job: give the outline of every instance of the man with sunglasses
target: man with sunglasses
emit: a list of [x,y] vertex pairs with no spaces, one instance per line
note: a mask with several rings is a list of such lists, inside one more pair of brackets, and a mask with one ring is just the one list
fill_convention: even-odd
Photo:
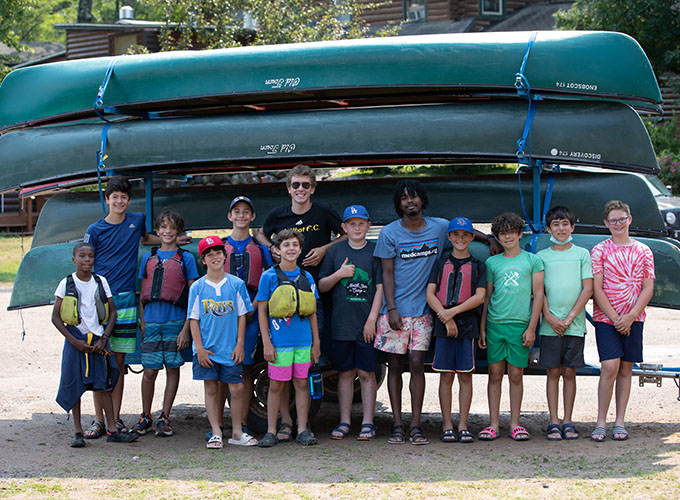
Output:
[[[348,238],[341,227],[342,221],[340,216],[329,204],[310,201],[316,187],[316,179],[314,171],[308,165],[298,165],[289,171],[286,180],[287,189],[291,199],[291,204],[275,207],[266,216],[262,230],[255,235],[258,241],[268,247],[276,261],[280,258],[279,249],[272,245],[271,237],[283,229],[293,229],[301,233],[304,239],[298,265],[311,274],[316,284],[323,259],[329,247]],[[281,405],[281,424],[277,436],[280,442],[291,441],[292,419],[287,405]],[[322,340],[322,351],[328,351],[323,347],[329,337],[324,335],[324,296],[317,303],[317,317],[318,327]],[[281,394],[282,401],[287,401],[289,397],[289,384]],[[332,233],[340,236],[331,242]]]

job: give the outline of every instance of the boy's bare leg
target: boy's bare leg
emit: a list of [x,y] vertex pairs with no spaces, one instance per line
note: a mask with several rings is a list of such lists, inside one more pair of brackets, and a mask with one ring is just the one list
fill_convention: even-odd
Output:
[[[630,394],[633,363],[621,360],[616,380],[616,416],[615,425],[625,427],[625,415]],[[618,436],[618,439],[622,439],[626,436],[615,433],[614,437]]]
[[453,425],[451,416],[452,398],[452,387],[455,376],[455,372],[440,372],[439,389],[439,398],[442,417],[442,429],[444,430],[453,429]]
[[409,387],[411,395],[412,416],[411,427],[420,426],[421,415],[425,390],[425,380],[424,367],[425,351],[415,351],[409,351],[409,360],[410,380]]
[[243,371],[244,378],[243,389],[242,408],[241,419],[242,425],[247,426],[248,418],[252,401],[254,388],[254,376],[253,365],[247,365],[243,364]]
[[293,378],[293,384],[295,391],[295,398],[297,417],[297,421],[298,435],[307,430],[308,413],[310,397],[309,396],[309,382],[308,378]]
[[217,390],[218,392],[217,397],[217,401],[218,415],[219,425],[222,426],[223,422],[223,418],[224,410],[228,396],[228,384],[223,382],[218,382],[218,386]]
[[280,405],[279,409],[281,416],[281,422],[290,424],[292,427],[293,421],[290,409],[290,400],[291,382],[285,382],[282,388],[280,396]]
[[494,428],[498,433],[499,429],[499,420],[500,402],[502,390],[502,382],[505,369],[505,361],[502,361],[494,363],[488,365],[488,378],[487,393],[489,409],[490,426]]
[[509,390],[511,413],[510,429],[512,429],[519,425],[520,414],[521,412],[521,407],[523,396],[523,368],[520,368],[508,363],[508,374],[510,390]]
[[214,436],[222,437],[222,432],[220,427],[221,421],[221,415],[219,411],[217,399],[218,399],[218,381],[214,380],[204,380],[204,385],[205,405],[208,418]]
[[284,386],[288,385],[288,382],[286,382],[270,379],[270,382],[267,397],[267,410],[268,432],[277,435],[277,422],[282,395]]
[[403,425],[401,409],[402,403],[402,399],[401,397],[403,385],[402,375],[403,371],[403,361],[405,355],[388,353],[388,373],[387,377],[389,398],[393,415],[394,425]]
[[376,378],[374,372],[368,372],[358,369],[357,372],[359,378],[361,390],[361,394],[363,413],[362,424],[372,424],[374,420],[374,415],[376,402],[377,386]]
[[[571,368],[563,367],[562,378],[563,376],[563,391],[564,413],[563,424],[571,424],[576,392],[576,368]],[[578,437],[578,435],[575,431],[571,431],[566,432],[564,437],[570,439],[574,439]]]
[[[546,393],[550,419],[550,424],[555,424],[559,425],[558,409],[559,393],[559,383],[561,372],[561,368],[547,368],[546,387]],[[565,400],[565,417],[566,415],[566,380],[565,382],[564,396]],[[565,422],[567,422],[566,417],[565,418]]]
[[104,410],[102,405],[100,392],[93,392],[93,400],[95,412],[95,420],[101,422],[105,422]]
[[144,369],[141,387],[143,415],[151,416],[151,410],[155,389],[155,382],[158,374],[158,370]]
[[467,373],[458,373],[459,391],[459,416],[458,431],[464,430],[468,430],[468,423],[473,391],[472,382],[472,372]]
[[[340,414],[340,423],[351,424],[351,410],[353,397],[354,381],[356,370],[352,369],[338,373],[338,398]],[[344,435],[338,431],[332,431],[332,436],[341,438]]]
[[106,420],[107,428],[109,432],[117,432],[113,410],[113,406],[112,391],[102,391],[97,393],[101,402],[102,408],[104,412]]
[[75,404],[71,411],[72,411],[73,420],[76,433],[80,433],[83,434],[83,430],[81,420],[81,403],[80,398]]
[[231,396],[230,403],[230,407],[232,426],[232,438],[236,440],[240,440],[242,433],[241,425],[242,407],[243,405],[244,383],[229,383],[228,386]]
[[620,358],[606,360],[601,362],[601,371],[598,386],[598,411],[596,427],[606,427],[606,418],[613,391],[614,384],[618,375],[620,364]]
[[[167,418],[169,417],[178,388],[180,377],[180,367],[175,367],[173,368],[166,368],[166,385],[164,393],[163,406],[163,412]],[[218,409],[218,415],[219,413],[219,407]]]
[[112,392],[111,395],[113,403],[113,414],[115,419],[120,419],[121,410],[124,387],[125,359],[125,353],[114,352],[114,357],[120,373],[117,383]]

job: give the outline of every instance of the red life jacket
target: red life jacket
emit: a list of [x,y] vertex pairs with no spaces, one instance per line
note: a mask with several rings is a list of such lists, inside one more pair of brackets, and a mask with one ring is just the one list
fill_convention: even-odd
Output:
[[151,251],[151,256],[148,258],[144,272],[141,288],[141,299],[144,304],[153,301],[161,301],[168,302],[186,309],[188,300],[188,287],[184,269],[183,256],[184,250],[179,248],[174,256],[162,262],[156,253],[159,247],[153,247]]
[[259,282],[263,271],[266,266],[266,261],[262,247],[250,239],[245,248],[242,256],[236,254],[234,248],[226,237],[223,241],[225,245],[226,257],[224,269],[229,274],[240,277],[238,273],[239,267],[242,267],[242,276],[248,288],[256,291],[259,286]]
[[[452,261],[453,257],[449,256],[444,263],[439,281],[438,281],[435,295],[444,307],[449,308],[464,302],[476,293],[477,283],[479,272],[479,261],[472,257],[462,263]],[[469,272],[462,268],[465,266],[470,266]]]

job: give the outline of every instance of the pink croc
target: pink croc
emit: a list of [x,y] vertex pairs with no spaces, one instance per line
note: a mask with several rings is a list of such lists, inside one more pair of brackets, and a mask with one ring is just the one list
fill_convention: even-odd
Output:
[[490,426],[486,428],[479,432],[478,437],[479,440],[490,441],[494,440],[498,437],[496,429]]
[[524,427],[520,426],[517,426],[512,429],[511,434],[511,438],[516,441],[526,441],[530,439],[530,435],[529,433]]

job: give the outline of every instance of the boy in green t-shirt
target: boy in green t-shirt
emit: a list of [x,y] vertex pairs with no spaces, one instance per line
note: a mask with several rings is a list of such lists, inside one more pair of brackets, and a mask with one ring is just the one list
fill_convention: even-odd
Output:
[[528,366],[529,349],[534,341],[536,328],[543,303],[543,265],[541,259],[535,255],[522,250],[519,243],[524,227],[524,222],[517,214],[507,212],[497,217],[492,222],[492,232],[504,248],[504,253],[487,258],[487,289],[480,329],[479,347],[487,349],[487,358],[489,366],[488,394],[490,425],[479,433],[479,440],[496,440],[499,427],[499,411],[503,377],[507,363],[510,390],[511,423],[511,437],[518,442],[530,439],[528,431],[519,425],[519,421],[523,391],[523,369]]
[[[585,314],[585,305],[592,295],[593,289],[593,276],[590,255],[588,251],[571,243],[575,220],[575,214],[565,206],[555,206],[546,213],[546,229],[551,236],[552,246],[537,253],[543,262],[545,275],[545,298],[543,304],[543,320],[540,327],[541,345],[539,364],[547,370],[546,390],[550,419],[550,423],[547,430],[547,439],[552,441],[577,439],[580,435],[572,422],[572,415],[576,390],[576,369],[585,366],[583,354],[586,327]],[[563,378],[564,420],[560,428],[558,414],[559,386],[560,374]]]

